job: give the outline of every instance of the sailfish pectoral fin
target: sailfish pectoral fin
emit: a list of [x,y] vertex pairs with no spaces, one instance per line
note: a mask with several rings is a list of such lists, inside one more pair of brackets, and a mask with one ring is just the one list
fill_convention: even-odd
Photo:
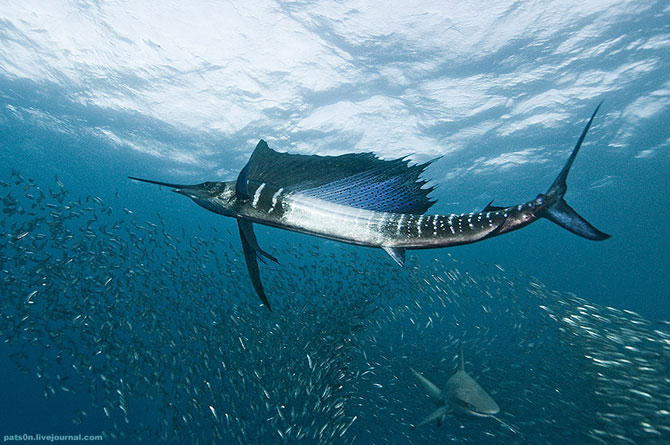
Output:
[[246,220],[238,219],[238,227],[242,236],[247,240],[251,247],[256,253],[259,259],[264,262],[263,256],[274,262],[278,264],[278,259],[266,252],[262,250],[258,244],[255,234],[253,230],[253,223]]
[[[258,245],[253,230],[252,223],[250,222],[238,219],[238,226],[248,272],[255,291],[265,306],[271,311],[272,310],[263,288],[260,276],[257,260],[259,253]],[[266,254],[269,258],[277,260],[267,254]],[[247,236],[247,232],[251,234],[251,237]]]

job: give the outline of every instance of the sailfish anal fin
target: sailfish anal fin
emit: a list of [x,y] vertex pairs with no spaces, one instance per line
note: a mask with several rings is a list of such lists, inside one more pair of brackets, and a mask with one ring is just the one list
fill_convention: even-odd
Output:
[[276,258],[261,250],[257,242],[253,229],[252,223],[245,220],[238,219],[237,222],[248,272],[254,289],[263,303],[270,311],[272,310],[262,285],[257,259],[262,255],[270,259],[275,262],[278,262]]
[[395,247],[382,246],[383,250],[401,267],[404,267],[405,263],[405,248]]

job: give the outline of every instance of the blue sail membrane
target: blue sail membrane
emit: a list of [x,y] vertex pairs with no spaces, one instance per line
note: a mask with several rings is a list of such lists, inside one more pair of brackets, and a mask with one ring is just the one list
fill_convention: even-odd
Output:
[[424,213],[427,208],[424,201],[423,188],[417,193],[401,181],[398,177],[387,179],[372,176],[363,178],[350,177],[314,188],[305,190],[301,193],[306,195],[339,204],[369,210],[398,213]]
[[386,212],[423,214],[436,202],[427,196],[435,187],[424,187],[427,183],[419,177],[431,162],[410,166],[407,159],[382,160],[371,153],[348,154],[339,156],[300,155],[277,152],[269,148],[265,142],[261,139],[250,159],[249,180],[268,183],[284,189],[339,204],[362,209]]

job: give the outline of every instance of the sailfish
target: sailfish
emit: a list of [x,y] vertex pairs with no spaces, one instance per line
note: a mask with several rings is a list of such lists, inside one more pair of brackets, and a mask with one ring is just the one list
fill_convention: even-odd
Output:
[[221,182],[205,182],[193,185],[176,184],[133,177],[129,179],[169,187],[210,211],[236,219],[247,268],[254,290],[267,308],[272,310],[261,281],[258,260],[279,261],[259,246],[254,231],[255,223],[361,246],[380,248],[387,252],[398,265],[404,266],[406,250],[440,248],[477,242],[522,228],[543,217],[582,237],[592,240],[603,240],[611,237],[593,227],[563,200],[567,189],[566,178],[598,110],[598,105],[582,132],[565,165],[547,192],[525,203],[507,207],[493,206],[493,200],[480,212],[457,214],[425,214],[436,201],[427,196],[435,189],[420,177],[432,161],[412,166],[406,158],[383,160],[371,153],[355,153],[333,156],[291,154],[273,151],[264,140],[260,141],[235,181]]

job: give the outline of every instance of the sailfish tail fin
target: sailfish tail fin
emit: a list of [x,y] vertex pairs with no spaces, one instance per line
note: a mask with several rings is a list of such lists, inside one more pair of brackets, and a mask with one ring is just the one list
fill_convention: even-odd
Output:
[[588,239],[595,240],[605,240],[611,236],[602,232],[597,229],[582,217],[565,202],[564,197],[567,190],[566,180],[571,167],[576,157],[595,116],[601,105],[602,101],[596,108],[580,136],[571,154],[563,168],[545,195],[544,195],[547,205],[540,215],[571,232]]

